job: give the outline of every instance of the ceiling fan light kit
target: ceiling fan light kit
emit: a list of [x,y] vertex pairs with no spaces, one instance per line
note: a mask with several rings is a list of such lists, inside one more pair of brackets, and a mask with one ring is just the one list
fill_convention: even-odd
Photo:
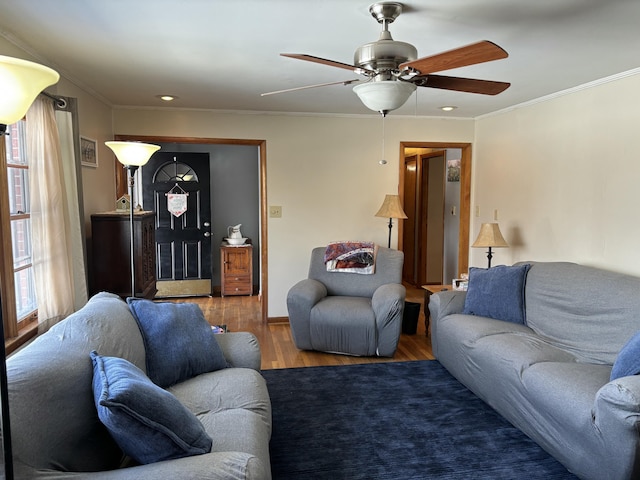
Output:
[[394,81],[379,81],[356,85],[353,89],[365,106],[370,109],[379,112],[384,116],[390,111],[400,108],[408,99],[417,87],[413,83]]
[[[436,72],[483,63],[508,57],[507,52],[497,45],[489,41],[483,41],[430,56],[417,58],[417,49],[409,43],[393,40],[388,28],[402,12],[404,4],[397,2],[379,2],[369,6],[369,12],[382,26],[382,31],[378,40],[363,45],[354,52],[354,65],[305,54],[280,54],[283,56],[348,70],[366,77],[365,82],[354,87],[354,91],[366,107],[385,115],[390,111],[401,107],[408,99],[418,86],[478,94],[497,95],[509,87],[510,83],[437,75],[433,75]],[[268,95],[342,83],[347,85],[357,80],[351,80],[286,89],[261,94]]]

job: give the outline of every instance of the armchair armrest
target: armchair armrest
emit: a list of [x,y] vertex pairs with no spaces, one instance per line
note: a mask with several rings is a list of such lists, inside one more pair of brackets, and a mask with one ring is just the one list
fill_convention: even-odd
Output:
[[400,284],[385,284],[377,288],[374,293],[372,299],[372,307],[375,315],[378,333],[378,345],[376,354],[380,356],[393,356],[397,346],[401,329],[406,295],[406,290],[404,286]]
[[452,314],[458,314],[463,312],[466,296],[466,291],[444,291],[431,295],[428,303],[429,312],[424,312],[430,314],[431,338],[433,354],[438,357],[438,328],[440,320],[445,317]]
[[640,427],[640,375],[622,377],[609,382],[599,389],[596,395],[592,416],[593,427],[599,432],[604,456],[609,452],[615,452],[615,458],[627,458],[629,461],[616,465],[620,472],[611,472],[611,478],[636,478],[637,472],[637,466],[640,461],[640,439],[637,434]]
[[431,295],[429,299],[429,311],[433,322],[439,318],[452,314],[463,313],[466,296],[466,291],[444,291]]
[[291,332],[296,346],[301,349],[312,349],[310,330],[310,315],[312,307],[322,299],[327,296],[327,289],[325,285],[318,281],[313,279],[304,279],[295,284],[289,291],[287,295],[287,306],[291,328]]
[[16,478],[26,478],[48,480],[128,480],[134,478],[138,480],[156,480],[162,478],[178,478],[184,480],[219,480],[231,478],[242,478],[247,480],[270,479],[271,475],[267,466],[257,457],[243,452],[213,452],[206,454],[113,470],[97,472],[68,472],[47,470],[36,470],[16,461]]
[[261,350],[258,340],[254,334],[249,332],[229,332],[231,333],[217,334],[216,338],[228,363],[233,367],[250,368],[260,372],[261,364]]

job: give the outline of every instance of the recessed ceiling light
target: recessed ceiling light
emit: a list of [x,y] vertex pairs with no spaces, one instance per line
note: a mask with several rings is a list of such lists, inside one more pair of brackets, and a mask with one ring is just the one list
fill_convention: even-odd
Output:
[[178,98],[178,97],[171,95],[157,95],[156,97],[164,101],[170,102],[171,101]]
[[447,111],[445,112],[451,111],[459,107],[455,106],[443,106],[438,108],[442,109],[440,110]]

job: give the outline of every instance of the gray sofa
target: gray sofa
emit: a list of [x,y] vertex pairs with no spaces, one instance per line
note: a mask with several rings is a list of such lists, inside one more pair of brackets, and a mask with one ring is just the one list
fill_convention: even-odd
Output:
[[260,348],[254,335],[245,332],[220,334],[216,338],[230,367],[199,375],[167,389],[201,421],[214,443],[210,453],[137,466],[125,457],[99,420],[92,391],[93,370],[90,352],[95,349],[102,355],[124,358],[145,371],[145,348],[140,330],[126,303],[113,294],[99,293],[83,307],[7,360],[13,447],[16,479],[117,479],[156,480],[164,478],[187,479],[270,479],[269,443],[271,432],[271,405],[265,381],[259,372],[261,359]]
[[432,296],[429,305],[432,321],[432,343],[435,356],[450,373],[579,477],[594,480],[640,479],[640,376],[625,376],[609,381],[612,367],[622,347],[640,328],[640,279],[574,263],[533,263],[526,277],[525,294],[525,325],[463,313],[466,292],[443,292]]
[[297,348],[361,356],[375,356],[392,357],[395,353],[400,337],[406,290],[401,281],[404,257],[403,252],[383,247],[378,247],[374,274],[360,274],[328,271],[323,260],[326,247],[317,247],[312,250],[308,277],[295,284],[288,292],[287,305],[292,336]]

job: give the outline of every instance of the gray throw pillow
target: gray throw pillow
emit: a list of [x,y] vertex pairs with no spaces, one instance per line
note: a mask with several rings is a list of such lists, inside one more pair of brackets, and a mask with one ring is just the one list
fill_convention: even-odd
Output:
[[94,400],[99,417],[123,452],[141,464],[145,464],[207,453],[211,451],[212,441],[199,420],[170,393],[154,384],[139,368],[122,358],[101,356],[95,351],[91,351],[94,371],[93,384]]
[[227,367],[227,362],[211,328],[197,304],[189,303],[154,302],[149,300],[133,298],[128,298],[127,303],[137,322],[142,334],[146,353],[146,368],[148,377],[155,383],[164,388],[198,375]]

